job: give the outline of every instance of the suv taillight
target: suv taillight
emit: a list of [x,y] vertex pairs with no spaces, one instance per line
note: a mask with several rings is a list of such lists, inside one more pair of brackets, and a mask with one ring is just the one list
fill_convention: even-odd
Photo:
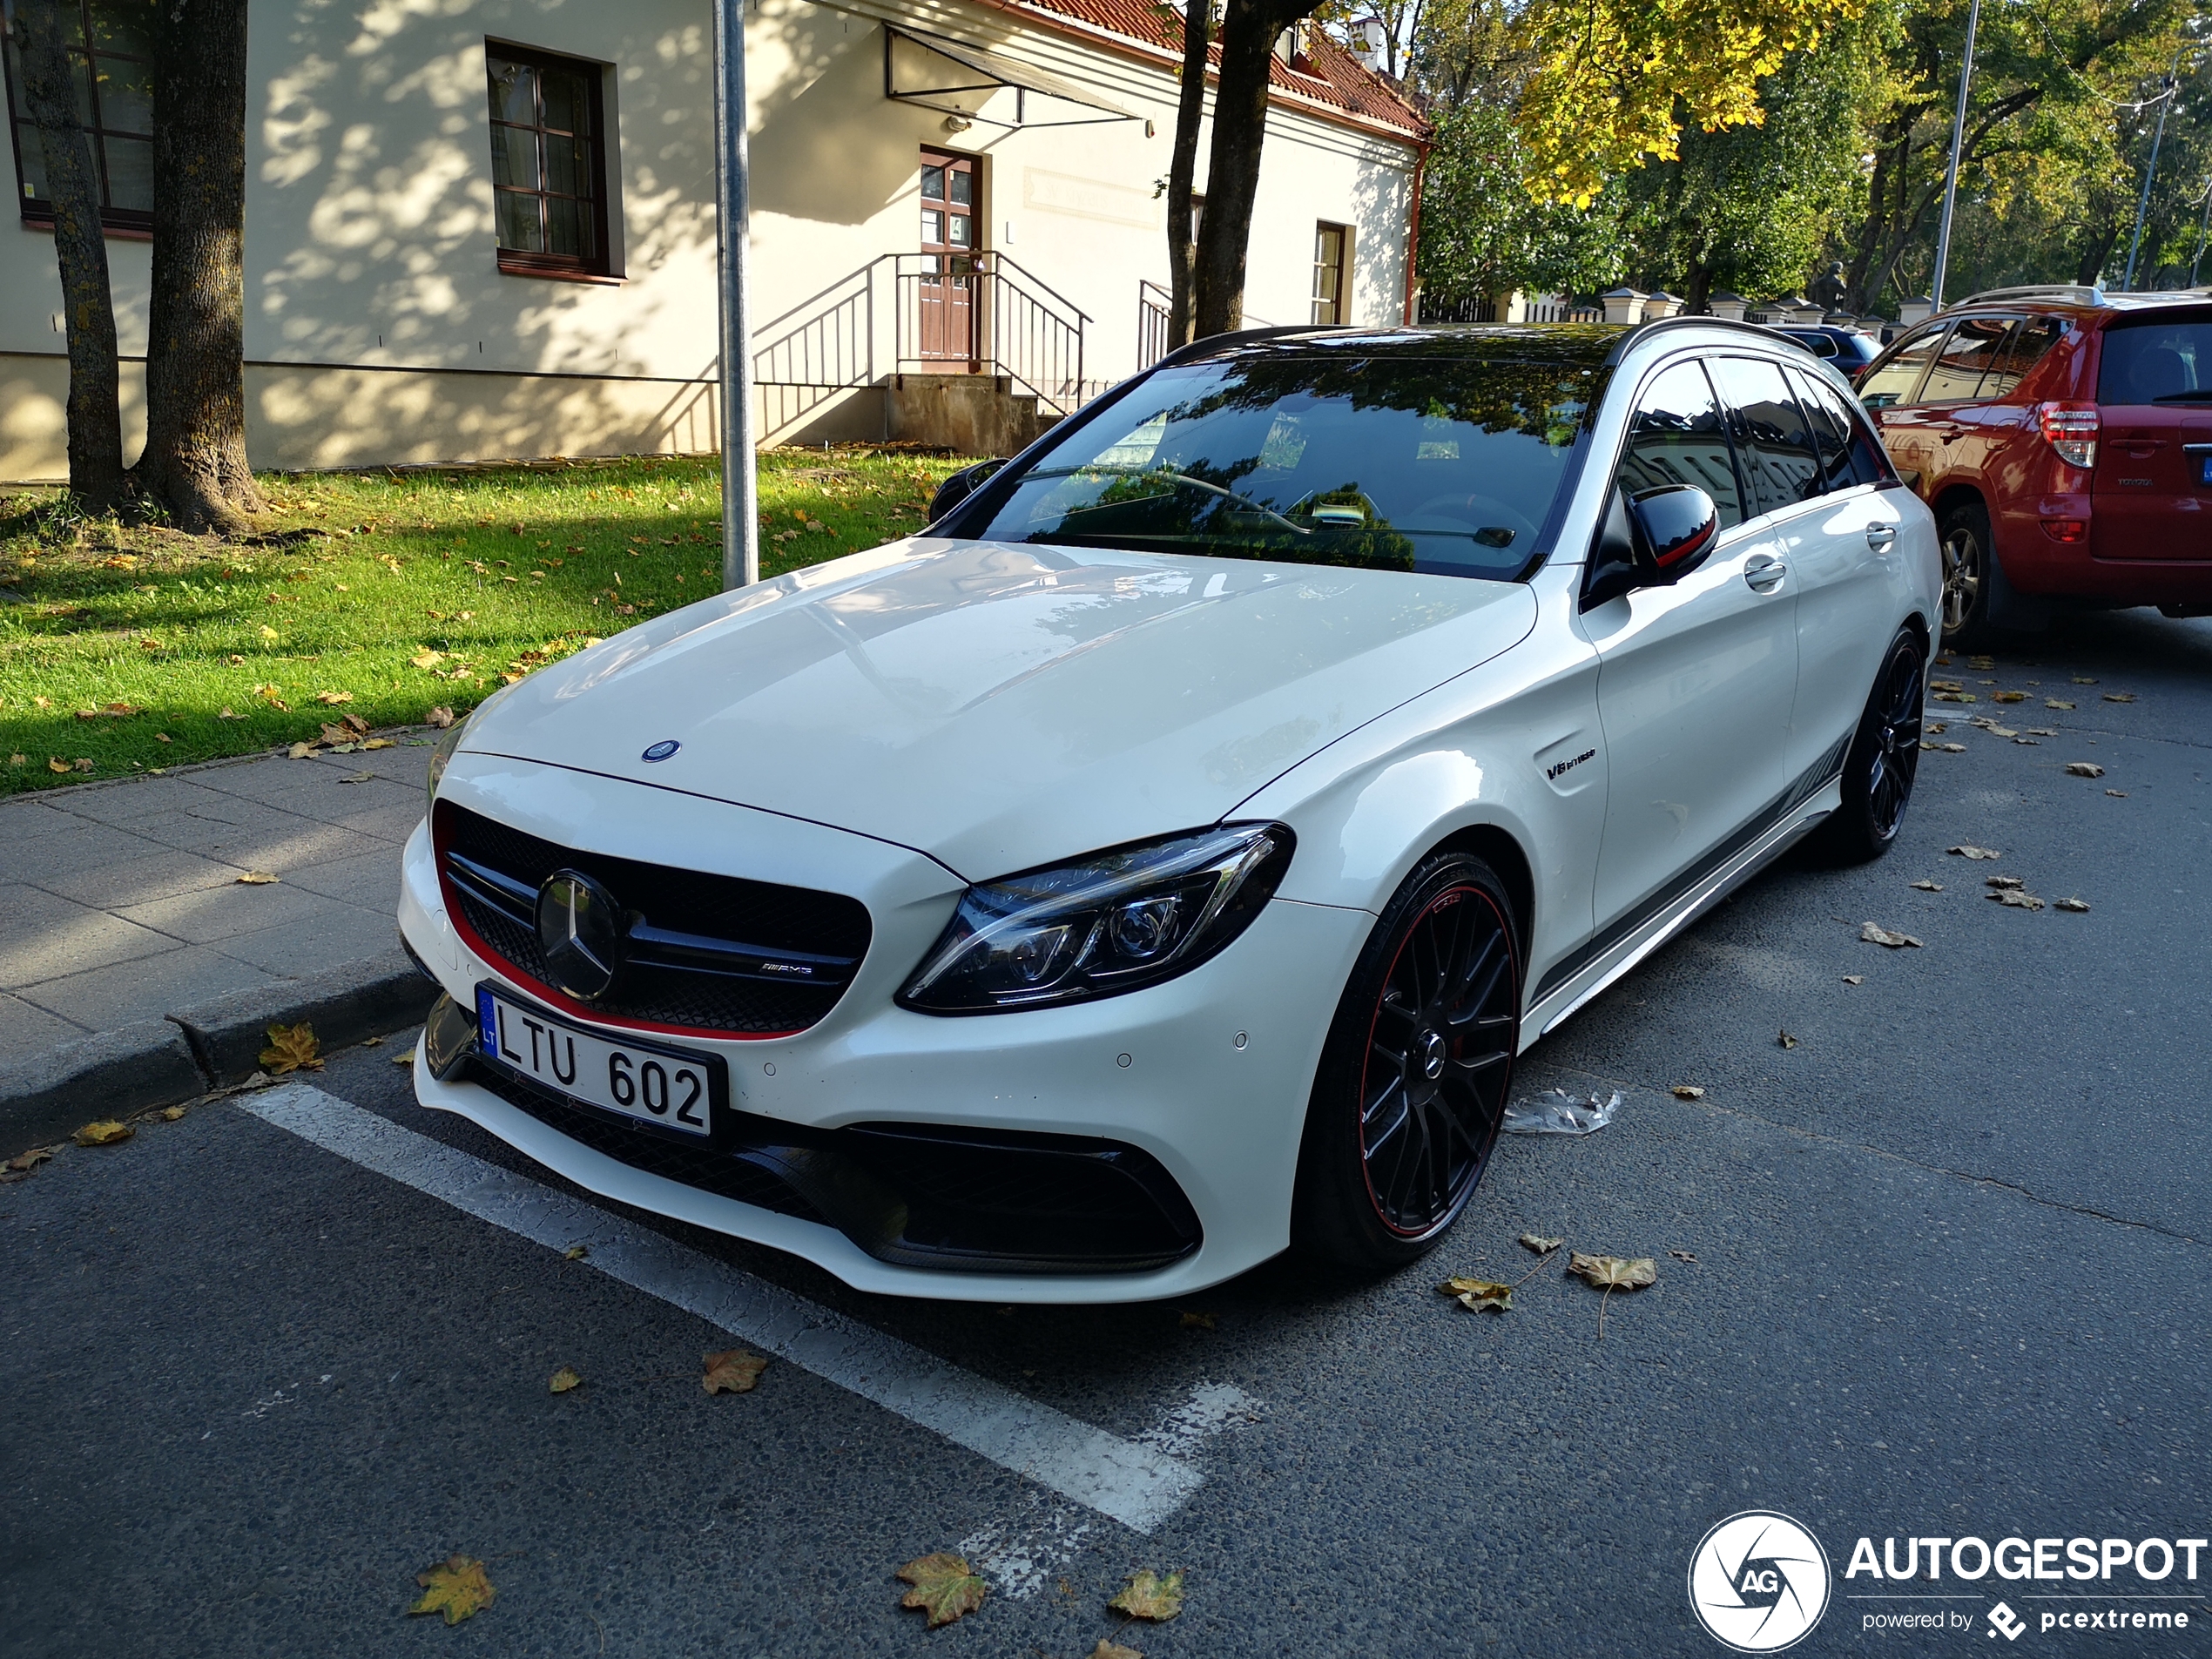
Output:
[[2089,469],[2094,466],[2101,418],[2094,404],[2047,402],[2037,407],[2041,434],[2061,459],[2076,467]]

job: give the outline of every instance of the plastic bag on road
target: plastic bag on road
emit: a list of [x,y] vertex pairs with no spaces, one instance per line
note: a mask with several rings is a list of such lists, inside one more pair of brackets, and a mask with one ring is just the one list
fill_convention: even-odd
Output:
[[1595,1095],[1581,1099],[1559,1089],[1551,1089],[1535,1097],[1534,1101],[1510,1103],[1505,1109],[1502,1127],[1507,1132],[1524,1134],[1557,1134],[1583,1136],[1599,1130],[1612,1122],[1622,1101],[1617,1090],[1602,1102]]

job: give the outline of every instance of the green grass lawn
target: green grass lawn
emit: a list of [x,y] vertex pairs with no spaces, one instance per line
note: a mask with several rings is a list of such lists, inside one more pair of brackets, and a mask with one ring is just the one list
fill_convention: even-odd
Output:
[[[719,465],[711,459],[648,459],[437,472],[273,476],[262,480],[273,506],[249,536],[226,540],[64,518],[51,493],[0,500],[0,793],[138,772],[317,739],[325,724],[352,715],[372,729],[421,724],[435,706],[462,713],[504,682],[638,622],[719,590]],[[920,528],[934,488],[965,459],[857,447],[850,449],[765,451],[759,461],[764,577],[880,543]]]

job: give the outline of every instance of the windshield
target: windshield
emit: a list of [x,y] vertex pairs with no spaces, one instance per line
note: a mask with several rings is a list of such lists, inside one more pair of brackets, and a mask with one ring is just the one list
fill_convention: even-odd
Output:
[[1046,453],[1012,482],[987,525],[961,532],[995,540],[1397,570],[1510,580],[1527,568],[1597,378],[1595,369],[1557,362],[1268,352],[1160,370]]

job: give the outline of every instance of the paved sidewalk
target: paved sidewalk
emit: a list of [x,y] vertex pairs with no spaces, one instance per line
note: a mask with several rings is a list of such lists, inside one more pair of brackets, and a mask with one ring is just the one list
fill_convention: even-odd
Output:
[[[0,803],[0,1074],[30,1064],[88,1037],[248,992],[280,998],[287,984],[390,960],[397,949],[395,917],[401,848],[421,816],[430,737],[409,732],[387,750],[294,759],[272,755],[197,766],[159,776],[81,786]],[[275,883],[240,884],[249,871],[274,874]]]

